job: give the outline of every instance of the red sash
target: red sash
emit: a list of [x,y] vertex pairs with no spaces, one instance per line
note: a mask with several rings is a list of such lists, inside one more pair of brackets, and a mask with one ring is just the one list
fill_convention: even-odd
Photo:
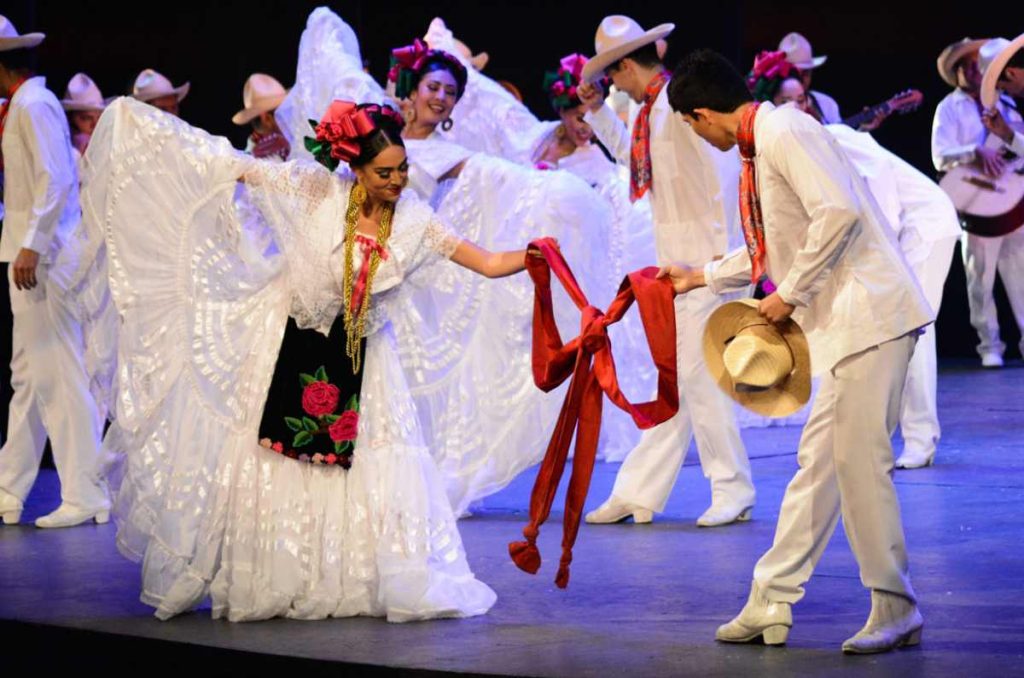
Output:
[[[561,588],[567,587],[572,552],[593,470],[601,422],[603,392],[617,406],[630,414],[638,427],[646,429],[668,420],[678,411],[674,293],[668,279],[654,279],[658,269],[650,267],[629,274],[623,281],[606,314],[590,305],[553,240],[543,238],[530,243],[530,248],[540,249],[544,257],[527,257],[527,269],[535,285],[532,362],[535,384],[544,391],[551,391],[571,376],[570,385],[531,496],[529,524],[522,530],[527,541],[510,543],[509,552],[517,567],[533,575],[539,570],[541,559],[535,542],[541,525],[548,517],[566,462],[574,431],[576,443],[572,472],[566,499],[561,559],[555,583]],[[636,300],[653,359],[658,370],[658,396],[656,400],[635,405],[627,401],[619,388],[607,327],[621,319]],[[551,291],[552,270],[582,314],[580,335],[564,345],[554,318]]]

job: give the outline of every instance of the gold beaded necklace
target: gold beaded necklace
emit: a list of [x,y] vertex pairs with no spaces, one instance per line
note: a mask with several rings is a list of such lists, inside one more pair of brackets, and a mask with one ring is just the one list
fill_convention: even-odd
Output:
[[[354,254],[358,216],[361,208],[367,198],[366,189],[357,182],[351,189],[345,220],[345,256],[343,292],[345,303],[346,354],[352,361],[353,373],[357,374],[361,368],[361,358],[360,347],[365,328],[367,314],[370,306],[373,280],[381,261],[379,249],[372,250],[368,260],[362,264],[369,267],[361,305],[359,309],[353,309],[351,304],[355,281],[354,266]],[[384,249],[390,236],[393,213],[395,208],[394,203],[387,202],[383,205],[376,240],[380,249]]]

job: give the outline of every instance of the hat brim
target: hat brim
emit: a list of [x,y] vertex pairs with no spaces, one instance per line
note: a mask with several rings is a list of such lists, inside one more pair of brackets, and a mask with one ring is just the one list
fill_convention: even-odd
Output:
[[941,78],[949,85],[954,88],[958,87],[958,83],[955,68],[956,63],[965,56],[971,53],[978,51],[987,40],[985,39],[978,39],[967,42],[958,43],[945,49],[939,56],[937,60],[937,69]]
[[0,51],[8,51],[25,48],[32,48],[37,46],[42,43],[45,38],[45,34],[41,33],[29,33],[11,38],[0,38]]
[[1016,38],[991,61],[983,76],[980,92],[981,102],[987,109],[995,106],[999,98],[997,87],[998,80],[1008,62],[1016,52],[1024,47],[1024,33]]
[[287,97],[287,93],[281,95],[272,99],[262,102],[258,105],[245,108],[237,112],[231,119],[232,123],[239,126],[247,124],[255,118],[264,113],[273,111],[281,105]]
[[789,62],[799,70],[812,70],[821,66],[826,62],[828,57],[827,56],[820,56],[814,57],[809,61],[797,63]]
[[186,97],[190,90],[190,82],[186,82],[186,83],[178,87],[168,91],[156,93],[148,95],[145,98],[139,97],[134,98],[147,103],[155,99],[167,96],[175,95],[179,103]]
[[102,112],[109,103],[109,100],[105,100],[103,104],[93,104],[70,100],[61,100],[61,105],[66,112],[74,112],[93,111]]
[[671,23],[665,23],[645,32],[642,36],[616,46],[591,58],[583,68],[581,75],[581,81],[591,83],[600,78],[608,66],[640,48],[666,37],[673,32],[675,25]]
[[811,368],[810,353],[806,338],[798,324],[790,319],[776,326],[789,347],[793,357],[794,367],[785,379],[771,388],[755,391],[741,391],[737,389],[724,364],[723,355],[728,342],[743,328],[767,322],[758,312],[758,301],[753,299],[743,299],[724,304],[714,311],[709,318],[704,331],[703,346],[706,365],[714,380],[727,395],[742,406],[760,415],[773,418],[786,417],[796,412],[809,401],[811,393]]

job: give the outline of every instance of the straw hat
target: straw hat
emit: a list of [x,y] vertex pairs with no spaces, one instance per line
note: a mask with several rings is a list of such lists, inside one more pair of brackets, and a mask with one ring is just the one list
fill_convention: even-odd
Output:
[[979,50],[979,69],[982,73],[983,77],[980,93],[982,104],[987,108],[994,107],[999,97],[997,90],[997,83],[1008,62],[1019,49],[1024,48],[1024,33],[1011,42],[1003,38],[998,38],[988,41]]
[[0,14],[0,51],[8,51],[23,48],[31,48],[40,44],[45,39],[45,34],[37,32],[21,35],[10,21],[5,17]]
[[584,67],[582,73],[582,81],[590,83],[600,78],[607,67],[640,48],[667,37],[676,28],[673,23],[665,23],[646,31],[634,20],[622,15],[613,15],[603,19],[595,36],[595,54]]
[[287,92],[281,83],[270,75],[255,73],[248,78],[243,89],[243,108],[232,117],[232,122],[237,125],[244,125],[263,113],[272,111],[279,107],[286,97]]
[[724,304],[713,312],[706,325],[703,341],[705,361],[712,376],[727,395],[751,411],[769,417],[785,417],[799,410],[810,399],[811,387],[810,354],[806,338],[799,326],[792,319],[780,324],[769,323],[758,312],[758,300],[743,299]]
[[780,41],[778,49],[786,54],[786,60],[800,70],[808,70],[816,68],[824,64],[828,56],[813,56],[811,44],[801,33],[791,32]]
[[64,97],[61,101],[64,111],[103,111],[107,104],[95,82],[87,75],[81,72],[74,75],[68,83]]
[[937,69],[943,80],[952,87],[958,87],[958,81],[956,71],[956,63],[965,56],[978,51],[987,40],[981,39],[975,39],[965,38],[946,47],[937,58]]
[[182,101],[188,93],[190,88],[190,83],[188,82],[176,88],[172,84],[165,76],[152,69],[145,69],[138,75],[133,86],[132,96],[137,99],[146,102],[159,98],[173,95],[177,97],[178,102]]

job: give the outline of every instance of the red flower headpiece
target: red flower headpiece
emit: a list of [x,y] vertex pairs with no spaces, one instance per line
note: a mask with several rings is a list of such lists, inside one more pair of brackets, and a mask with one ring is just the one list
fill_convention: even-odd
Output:
[[458,85],[458,98],[463,94],[467,80],[467,72],[465,66],[453,55],[442,50],[430,49],[427,44],[418,38],[410,45],[392,50],[391,65],[388,75],[388,81],[395,83],[395,96],[399,99],[405,99],[417,86],[417,76],[428,59],[442,61],[452,73]]
[[770,99],[769,90],[774,90],[777,83],[791,76],[798,74],[798,69],[787,60],[785,52],[781,51],[762,51],[755,58],[753,68],[747,78],[747,83],[755,98],[760,101]]
[[560,67],[555,71],[545,72],[543,86],[553,106],[557,111],[575,106],[580,103],[577,94],[577,90],[581,82],[583,68],[588,60],[585,56],[575,53],[560,59]]
[[404,121],[401,115],[390,107],[373,104],[360,106],[350,101],[334,100],[319,123],[312,120],[308,121],[315,131],[315,138],[305,137],[305,146],[317,160],[333,171],[340,162],[348,163],[360,155],[359,140],[376,131],[379,126],[373,116],[382,115],[394,121],[399,128],[404,127]]

